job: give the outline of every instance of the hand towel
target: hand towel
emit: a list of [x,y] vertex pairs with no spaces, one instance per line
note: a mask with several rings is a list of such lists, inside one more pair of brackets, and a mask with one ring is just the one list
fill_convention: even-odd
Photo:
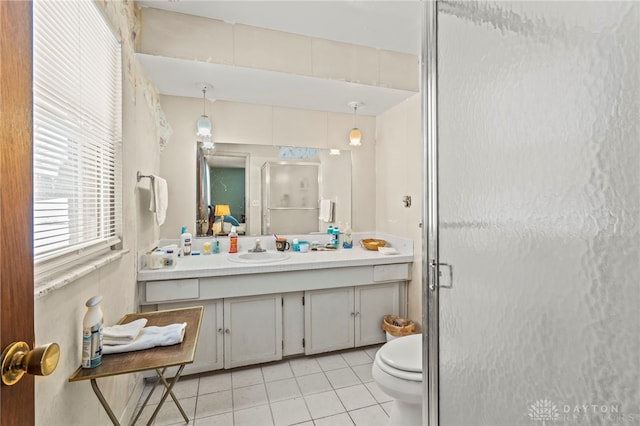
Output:
[[116,325],[105,327],[103,329],[103,344],[108,340],[121,341],[128,343],[132,342],[139,334],[146,324],[148,319],[142,318],[126,324]]
[[151,193],[149,210],[155,213],[156,220],[158,225],[162,225],[166,218],[166,213],[168,206],[168,186],[166,180],[158,176],[152,176]]
[[107,354],[129,352],[147,349],[159,346],[168,346],[182,343],[186,327],[186,323],[177,323],[161,327],[155,326],[151,326],[143,328],[137,338],[129,344],[121,345],[103,345],[103,354]]
[[332,201],[328,199],[324,199],[320,200],[320,208],[319,219],[322,221],[327,222],[331,222],[332,220]]

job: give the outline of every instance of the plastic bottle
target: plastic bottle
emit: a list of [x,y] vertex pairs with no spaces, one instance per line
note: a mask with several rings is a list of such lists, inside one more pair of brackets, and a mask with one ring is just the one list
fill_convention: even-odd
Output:
[[352,231],[349,222],[347,222],[346,227],[344,232],[343,247],[344,248],[352,248],[353,246]]
[[87,311],[83,319],[82,368],[94,368],[102,363],[103,331],[103,314],[100,305],[103,297],[99,295],[88,299],[86,303]]
[[238,236],[235,225],[234,227],[233,225],[229,234],[229,253],[237,253],[238,249]]
[[181,233],[181,238],[180,247],[182,251],[182,255],[187,256],[191,255],[191,251],[192,235],[191,233],[187,232],[187,228],[183,225]]

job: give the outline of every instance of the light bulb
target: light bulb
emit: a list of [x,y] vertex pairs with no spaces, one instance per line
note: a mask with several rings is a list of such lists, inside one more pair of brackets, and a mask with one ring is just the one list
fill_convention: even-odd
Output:
[[361,137],[362,139],[361,131],[357,128],[353,128],[350,132],[349,134],[350,146],[361,146]]

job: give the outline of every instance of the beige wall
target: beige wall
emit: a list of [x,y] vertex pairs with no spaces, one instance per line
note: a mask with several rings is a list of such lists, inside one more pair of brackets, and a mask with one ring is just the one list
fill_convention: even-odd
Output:
[[[412,239],[414,243],[414,261],[411,280],[408,293],[408,315],[414,321],[421,323],[422,310],[421,305],[421,264],[422,208],[423,192],[422,163],[423,152],[421,135],[420,94],[416,94],[404,102],[379,115],[376,122],[377,141],[376,152],[376,231]],[[412,196],[412,204],[410,208],[405,208],[401,200],[404,195]]]
[[[61,349],[61,358],[58,367],[52,376],[36,379],[36,424],[51,426],[60,425],[83,425],[110,424],[108,417],[94,394],[88,381],[69,383],[68,378],[81,363],[81,333],[86,299],[98,294],[104,297],[102,305],[105,324],[114,324],[123,314],[137,310],[136,291],[137,252],[149,249],[159,236],[152,214],[148,212],[149,195],[148,180],[136,183],[136,171],[140,170],[146,173],[157,173],[159,169],[159,145],[156,138],[155,119],[151,116],[139,85],[134,105],[131,85],[125,84],[123,96],[123,246],[130,251],[119,260],[35,300],[35,321],[36,341],[40,344],[48,342],[59,342]],[[142,389],[142,381],[139,375],[126,375],[119,377],[99,380],[99,385],[116,414],[126,423],[130,414],[131,403],[135,406]]]
[[[213,138],[215,142],[331,148],[348,149],[348,133],[353,125],[353,116],[348,114],[329,113],[231,102],[217,101],[208,103],[207,112],[213,123]],[[160,230],[160,238],[177,238],[182,225],[187,225],[192,232],[196,215],[196,174],[195,167],[196,149],[195,122],[202,113],[202,100],[193,98],[162,96],[161,103],[174,132],[171,141],[161,154],[160,173],[169,183],[169,207],[165,223]],[[354,231],[371,231],[375,229],[375,117],[358,116],[358,126],[363,134],[362,147],[351,147],[352,159],[352,227]],[[259,212],[251,208],[250,213],[253,218],[259,217]]]

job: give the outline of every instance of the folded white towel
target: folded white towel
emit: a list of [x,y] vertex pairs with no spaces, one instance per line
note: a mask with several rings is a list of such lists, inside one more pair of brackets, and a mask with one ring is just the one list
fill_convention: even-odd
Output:
[[166,214],[168,206],[168,186],[166,180],[158,176],[153,176],[152,179],[150,203],[149,210],[155,213],[156,220],[158,225],[162,225],[166,218]]
[[332,201],[328,199],[324,199],[320,200],[320,206],[319,219],[322,221],[327,222],[331,222],[332,220]]
[[125,324],[103,327],[103,344],[121,344],[123,343],[104,343],[107,341],[114,341],[126,343],[129,343],[135,339],[147,322],[147,318],[142,318]]
[[147,349],[159,346],[168,346],[181,343],[183,340],[186,327],[186,323],[177,323],[161,327],[155,326],[151,326],[143,328],[136,339],[129,344],[121,345],[103,345],[103,354],[108,354],[125,352],[129,352]]

